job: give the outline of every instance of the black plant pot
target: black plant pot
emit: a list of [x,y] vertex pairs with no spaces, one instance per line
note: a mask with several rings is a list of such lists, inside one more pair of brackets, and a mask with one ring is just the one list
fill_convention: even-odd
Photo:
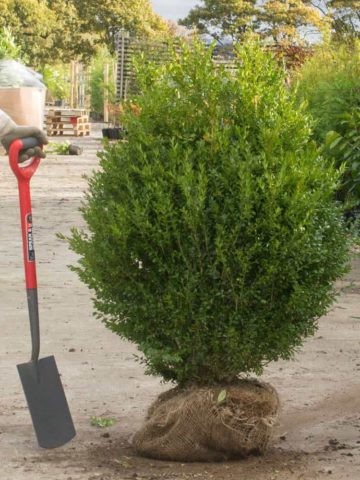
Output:
[[119,140],[124,138],[124,131],[122,128],[118,127],[113,127],[115,128],[106,128],[102,130],[103,139],[104,138],[106,138],[110,140]]

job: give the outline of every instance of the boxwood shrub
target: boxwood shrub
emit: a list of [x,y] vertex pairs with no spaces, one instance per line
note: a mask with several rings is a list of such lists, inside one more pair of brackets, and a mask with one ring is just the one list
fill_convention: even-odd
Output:
[[255,40],[250,40],[236,50],[235,69],[228,69],[214,63],[211,49],[199,43],[182,46],[180,50],[172,52],[170,62],[160,66],[141,60],[137,62],[137,78],[140,94],[131,101],[123,120],[127,135],[126,141],[107,146],[100,156],[100,169],[89,178],[89,190],[81,211],[88,228],[71,232],[70,246],[79,256],[79,264],[73,268],[94,292],[95,312],[108,328],[137,345],[147,366],[147,373],[157,374],[182,386],[233,382],[239,374],[261,373],[264,366],[271,361],[290,358],[306,337],[314,333],[318,318],[326,312],[334,298],[333,282],[345,271],[348,257],[348,240],[342,224],[342,215],[333,195],[339,175],[320,155],[316,147],[310,140],[311,126],[304,112],[285,85],[284,74],[270,55],[262,50]]

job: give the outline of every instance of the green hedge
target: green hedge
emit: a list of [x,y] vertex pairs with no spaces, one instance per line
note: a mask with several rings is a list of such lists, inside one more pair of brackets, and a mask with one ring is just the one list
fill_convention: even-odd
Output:
[[256,42],[250,41],[237,50],[238,71],[235,75],[213,64],[210,49],[200,44],[182,47],[169,64],[161,67],[140,61],[137,65],[137,80],[141,92],[124,120],[128,141],[106,147],[101,156],[100,169],[89,178],[89,193],[81,211],[87,224],[87,231],[73,230],[70,247],[81,256],[75,270],[93,291],[96,314],[114,332],[135,343],[143,354],[148,373],[157,374],[180,385],[207,384],[233,380],[241,373],[261,373],[263,366],[274,360],[290,358],[306,337],[315,332],[317,319],[326,312],[334,299],[333,282],[343,274],[347,261],[348,241],[342,225],[341,212],[332,197],[338,178],[332,166],[326,163],[310,140],[310,127],[304,111],[296,106],[296,98],[285,87],[284,76],[270,55],[263,52]]

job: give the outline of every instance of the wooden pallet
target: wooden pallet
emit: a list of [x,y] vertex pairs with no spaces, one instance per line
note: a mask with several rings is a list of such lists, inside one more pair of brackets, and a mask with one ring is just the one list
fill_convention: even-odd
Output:
[[79,117],[88,115],[88,110],[84,109],[77,109],[63,108],[51,107],[47,107],[45,110],[45,115],[48,116],[67,116]]
[[91,125],[89,122],[89,118],[85,110],[48,110],[46,117],[45,126],[48,136],[89,136],[91,132]]
[[47,135],[51,137],[52,136],[75,136],[79,137],[84,136],[89,136],[91,132],[90,128],[85,129],[81,128],[82,129],[76,129],[76,130],[71,127],[70,129],[65,126],[61,127],[61,125],[59,126],[54,126],[54,127],[50,129],[49,127],[47,130]]

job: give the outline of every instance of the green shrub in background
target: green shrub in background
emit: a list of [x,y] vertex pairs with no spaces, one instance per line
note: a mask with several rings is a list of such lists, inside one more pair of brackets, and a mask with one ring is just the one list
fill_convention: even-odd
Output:
[[332,130],[336,131],[339,126],[341,115],[351,112],[355,107],[360,106],[360,90],[359,86],[360,70],[360,42],[356,42],[353,46],[342,45],[322,46],[317,51],[305,64],[300,72],[297,87],[297,93],[300,100],[307,102],[308,108],[315,120],[314,133],[317,140],[324,141],[328,132]]
[[297,107],[295,96],[284,87],[284,75],[268,53],[264,53],[256,42],[250,41],[236,51],[240,69],[235,75],[213,64],[211,50],[200,44],[184,46],[166,66],[137,63],[137,78],[142,95],[136,98],[138,109],[130,109],[124,120],[128,141],[106,147],[101,156],[101,168],[89,180],[89,192],[82,209],[88,231],[73,230],[70,247],[81,256],[76,269],[82,280],[95,292],[95,312],[111,330],[136,344],[143,354],[148,373],[157,374],[182,386],[232,381],[241,373],[261,373],[263,366],[279,358],[288,359],[307,336],[315,332],[317,319],[326,312],[334,297],[333,282],[343,274],[347,261],[348,241],[343,228],[341,212],[332,197],[339,175],[320,156],[310,137],[309,123],[303,110]]
[[53,100],[65,100],[69,102],[70,100],[71,81],[70,76],[70,69],[69,65],[65,64],[60,64],[58,65],[47,65],[42,69],[42,73],[44,81],[49,93]]
[[[109,102],[115,102],[116,92],[116,84],[113,79],[113,72],[114,60],[106,48],[102,47],[98,52],[96,56],[93,60],[90,67],[90,84],[91,106],[91,112],[96,117],[102,117],[104,110],[104,92],[107,91]],[[104,67],[107,62],[110,66],[109,71],[109,82],[105,85],[104,76]]]
[[10,29],[4,27],[0,29],[0,60],[5,59],[12,59],[17,60],[21,58],[21,50],[19,46],[17,46],[14,38]]
[[360,72],[360,41],[350,45],[324,46],[318,49],[317,53],[306,63],[300,71],[297,84],[298,99],[307,103],[309,111],[314,119],[314,137],[319,144],[326,144],[324,153],[334,160],[337,167],[345,166],[343,181],[339,193],[339,198],[348,200],[352,203],[360,203],[359,181],[360,167],[358,154],[360,147],[360,128],[358,112],[360,108],[360,88],[359,84]]
[[359,205],[360,203],[360,105],[348,113],[341,115],[339,119],[339,123],[337,131],[330,131],[326,138],[324,150],[329,157],[334,159],[335,164],[339,167],[341,162],[345,163],[346,167],[341,189],[339,191],[339,196],[343,201],[347,200]]

